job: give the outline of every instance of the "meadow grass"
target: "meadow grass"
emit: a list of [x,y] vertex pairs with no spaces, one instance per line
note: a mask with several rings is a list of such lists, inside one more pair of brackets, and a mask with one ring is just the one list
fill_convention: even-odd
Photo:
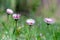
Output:
[[60,26],[59,28],[60,25],[56,23],[52,24],[48,26],[46,24],[44,21],[44,18],[40,17],[38,17],[34,18],[36,22],[33,26],[30,27],[27,23],[26,25],[26,19],[29,19],[24,16],[20,16],[22,17],[18,20],[18,28],[15,29],[17,29],[14,35],[13,32],[13,31],[15,27],[15,22],[11,15],[10,14],[9,19],[7,19],[7,15],[5,18],[3,17],[4,18],[0,17],[0,40],[17,40],[15,39],[22,40],[60,40]]

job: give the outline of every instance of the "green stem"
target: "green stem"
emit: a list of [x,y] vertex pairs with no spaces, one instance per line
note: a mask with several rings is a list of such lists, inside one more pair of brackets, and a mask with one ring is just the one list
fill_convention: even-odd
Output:
[[17,19],[15,19],[15,24],[16,22],[15,26],[16,25],[14,29],[13,34],[14,34],[17,27]]
[[7,14],[7,22],[9,19],[9,14]]
[[[14,35],[17,29],[17,23],[18,19],[15,19],[15,27],[13,31],[13,33]],[[15,40],[19,40],[17,38],[17,35]]]
[[29,25],[29,40],[31,39],[31,29],[32,25]]

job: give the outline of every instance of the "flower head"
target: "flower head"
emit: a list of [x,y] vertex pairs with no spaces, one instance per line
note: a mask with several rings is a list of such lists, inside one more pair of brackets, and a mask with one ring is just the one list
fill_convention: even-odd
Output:
[[6,10],[7,14],[13,14],[13,10],[12,9],[8,9]]
[[45,18],[44,21],[45,22],[48,24],[52,24],[56,21],[54,19],[50,18]]
[[35,20],[33,19],[27,19],[26,22],[28,25],[32,25],[35,24]]
[[20,16],[22,15],[18,14],[13,14],[13,18],[16,19],[20,19]]

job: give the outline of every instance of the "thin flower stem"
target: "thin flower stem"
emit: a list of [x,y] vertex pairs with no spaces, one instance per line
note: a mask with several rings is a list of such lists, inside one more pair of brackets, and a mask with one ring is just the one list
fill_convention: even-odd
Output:
[[7,14],[7,22],[9,19],[9,14]]
[[13,31],[13,35],[14,34],[17,27],[17,20],[15,20],[15,24],[16,22],[15,26],[16,25]]
[[[15,32],[17,29],[17,22],[18,20],[16,18],[15,22],[16,20],[16,25]],[[17,37],[16,35],[16,40],[18,40]]]
[[31,29],[32,25],[29,25],[29,32]]
[[50,24],[47,23],[47,28],[48,28]]
[[16,22],[16,29],[17,27],[17,20],[15,20]]
[[[16,31],[17,29],[17,21],[19,20],[15,19],[15,27],[13,31],[13,35]],[[19,40],[17,38],[17,35],[15,40]]]
[[31,37],[31,26],[33,25],[29,25],[29,40]]
[[50,32],[49,25],[51,24],[47,24],[47,31]]

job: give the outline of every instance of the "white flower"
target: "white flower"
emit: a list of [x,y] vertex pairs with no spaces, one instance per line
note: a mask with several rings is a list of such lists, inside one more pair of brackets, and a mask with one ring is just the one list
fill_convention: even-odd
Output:
[[44,21],[45,22],[48,24],[52,24],[56,21],[54,19],[50,18],[45,18]]
[[28,25],[33,25],[35,22],[35,20],[33,19],[27,19],[26,22]]
[[20,16],[22,15],[18,14],[13,14],[13,18],[16,19],[20,19]]
[[12,9],[8,9],[5,11],[9,14],[13,14],[13,10]]

